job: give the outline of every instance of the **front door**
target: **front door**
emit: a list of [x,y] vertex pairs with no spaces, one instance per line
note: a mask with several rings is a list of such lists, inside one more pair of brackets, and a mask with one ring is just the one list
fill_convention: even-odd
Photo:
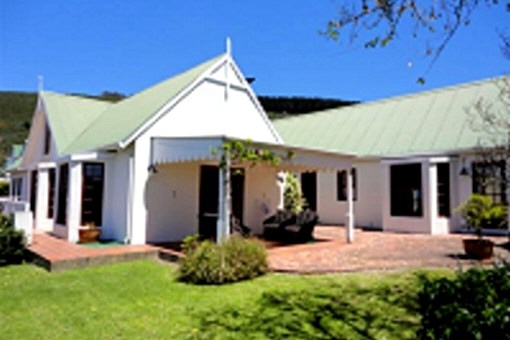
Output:
[[317,177],[316,172],[306,172],[301,174],[301,182],[302,192],[305,199],[308,204],[308,208],[313,211],[317,211]]
[[[216,239],[216,232],[218,213],[219,172],[219,168],[216,166],[203,165],[200,170],[199,207],[199,235],[205,239]],[[240,169],[231,169],[231,187],[232,213],[242,224],[243,216],[244,194],[244,172]]]

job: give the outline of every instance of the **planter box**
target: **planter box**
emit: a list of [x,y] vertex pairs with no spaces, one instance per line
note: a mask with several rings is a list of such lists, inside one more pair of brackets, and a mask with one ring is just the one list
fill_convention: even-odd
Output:
[[464,239],[463,242],[466,255],[473,259],[482,260],[491,258],[493,255],[493,250],[494,244],[492,241],[484,239]]
[[101,230],[97,228],[93,228],[95,229],[79,229],[79,243],[88,243],[97,242],[101,232]]

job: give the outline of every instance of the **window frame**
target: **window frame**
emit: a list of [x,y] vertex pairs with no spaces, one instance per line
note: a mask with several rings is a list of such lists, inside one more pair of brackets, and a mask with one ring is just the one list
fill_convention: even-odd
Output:
[[440,217],[444,217],[448,218],[451,217],[451,199],[450,176],[450,163],[437,163],[436,167],[437,171],[437,215]]
[[[85,225],[92,224],[97,227],[102,226],[103,214],[104,193],[105,173],[105,167],[104,163],[98,162],[86,162],[82,164],[82,183],[81,206],[81,225]],[[98,177],[94,178],[95,174],[87,172],[89,167],[96,167],[100,169],[100,179],[98,182]]]
[[52,219],[54,218],[55,210],[55,202],[56,180],[56,170],[55,168],[52,168],[48,169],[48,201],[47,214],[47,218]]
[[[472,162],[472,193],[484,195],[492,198],[495,203],[506,205],[508,204],[506,194],[507,179],[506,176],[506,164],[504,160],[490,162],[485,161]],[[488,183],[482,183],[487,180],[500,181],[499,185]],[[493,192],[487,192],[488,188],[492,186]]]
[[395,217],[420,218],[424,217],[423,191],[423,172],[421,163],[405,163],[403,164],[392,164],[389,168],[390,194],[390,216]]
[[58,177],[58,188],[57,190],[58,194],[56,224],[67,226],[67,208],[68,202],[69,180],[69,163],[64,163],[59,166]]

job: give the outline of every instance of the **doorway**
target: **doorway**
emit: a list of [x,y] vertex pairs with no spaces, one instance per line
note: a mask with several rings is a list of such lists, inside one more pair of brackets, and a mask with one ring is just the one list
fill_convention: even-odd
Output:
[[317,211],[317,176],[316,172],[306,172],[301,174],[301,186],[303,195],[306,200],[309,209],[313,211]]
[[[215,240],[216,238],[218,211],[219,175],[219,167],[215,166],[203,165],[200,170],[199,205],[199,234],[201,238]],[[243,169],[231,169],[231,193],[232,213],[242,224],[243,220],[244,192],[244,188],[245,174]]]

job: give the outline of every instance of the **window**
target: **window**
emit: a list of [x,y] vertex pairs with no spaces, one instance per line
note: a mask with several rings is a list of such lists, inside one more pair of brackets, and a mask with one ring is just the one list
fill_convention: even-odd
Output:
[[[347,172],[348,171],[345,170],[337,172],[337,201],[346,201],[347,199]],[[357,175],[356,170],[354,167],[351,171],[353,182],[353,200],[356,201],[357,199]]]
[[473,193],[482,194],[491,197],[495,203],[505,204],[507,203],[506,194],[506,180],[505,161],[496,161],[494,162],[475,162],[472,166],[472,179]]
[[102,226],[102,213],[103,197],[104,175],[104,165],[101,163],[83,163],[83,175],[82,198],[82,204],[81,223],[82,225],[91,224],[98,226]]
[[36,171],[32,171],[31,176],[31,180],[30,199],[30,208],[31,212],[35,215],[36,202],[37,190],[37,176],[38,172]]
[[450,168],[449,163],[438,163],[437,166],[437,196],[438,212],[438,216],[446,217],[450,217]]
[[21,196],[22,186],[22,178],[13,178],[11,181],[12,185],[11,194],[13,198],[14,201],[18,201],[19,200]]
[[416,217],[423,216],[422,201],[422,181],[421,164],[419,163],[410,164],[392,165],[390,168],[390,206],[392,216],[403,216]]
[[50,149],[51,137],[51,133],[48,124],[46,124],[45,127],[44,146],[44,153],[45,155],[49,154]]
[[53,218],[54,214],[54,204],[55,184],[55,169],[54,168],[50,169],[49,168],[48,177],[48,204],[47,217],[51,219]]
[[68,164],[62,164],[59,168],[59,177],[58,196],[57,219],[57,223],[63,225],[67,225],[67,208],[68,186],[69,168]]

